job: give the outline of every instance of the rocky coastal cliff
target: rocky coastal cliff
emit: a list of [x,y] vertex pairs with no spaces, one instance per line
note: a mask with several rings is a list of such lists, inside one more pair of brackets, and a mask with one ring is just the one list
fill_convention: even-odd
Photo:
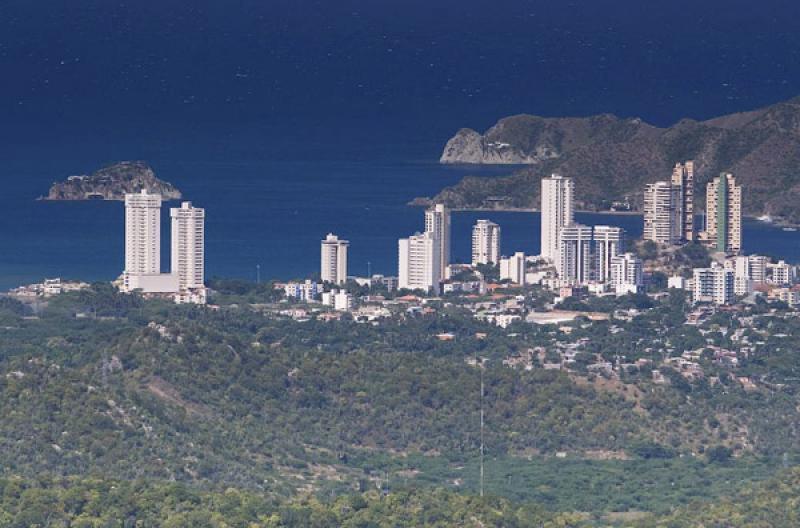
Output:
[[637,118],[621,118],[607,114],[583,118],[546,118],[528,115],[513,116],[501,120],[483,134],[470,129],[461,129],[445,146],[440,161],[446,163],[527,165],[523,168],[511,169],[508,177],[470,177],[430,198],[458,208],[490,208],[505,209],[538,207],[540,178],[555,172],[576,180],[576,200],[581,208],[589,210],[607,210],[613,202],[626,199],[635,210],[641,207],[642,188],[646,183],[669,178],[675,162],[694,159],[696,168],[696,210],[703,210],[705,183],[722,171],[732,172],[744,189],[744,212],[751,215],[765,214],[792,222],[800,222],[800,97],[791,100],[756,110],[728,115],[704,121],[685,119],[667,128],[657,127]]
[[46,200],[87,200],[91,199],[106,200],[124,200],[125,194],[139,192],[145,188],[148,192],[161,194],[164,200],[176,200],[181,198],[181,192],[170,183],[158,179],[150,166],[140,161],[125,161],[101,169],[89,175],[69,176],[66,181],[53,183],[47,195],[39,199]]

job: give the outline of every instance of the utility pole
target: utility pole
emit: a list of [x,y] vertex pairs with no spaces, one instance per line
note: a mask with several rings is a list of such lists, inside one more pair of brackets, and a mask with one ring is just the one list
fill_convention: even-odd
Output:
[[482,358],[479,366],[480,370],[480,496],[484,497],[484,370],[483,361]]

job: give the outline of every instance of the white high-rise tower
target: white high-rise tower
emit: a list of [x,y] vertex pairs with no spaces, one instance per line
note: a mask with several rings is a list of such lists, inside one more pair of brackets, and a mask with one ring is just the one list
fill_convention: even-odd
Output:
[[178,276],[178,286],[180,290],[204,289],[204,229],[205,211],[201,208],[193,207],[191,202],[183,202],[180,208],[170,208],[171,224],[171,273]]
[[555,262],[559,278],[564,282],[573,285],[585,284],[592,279],[592,227],[579,224],[572,224],[562,228],[559,235],[560,245],[559,259]]
[[425,232],[431,233],[438,247],[437,254],[438,277],[442,278],[446,276],[446,270],[450,263],[451,254],[450,247],[450,212],[444,204],[435,204],[425,212]]
[[561,229],[574,223],[574,185],[572,180],[553,173],[551,177],[541,179],[541,256],[553,262],[557,262],[560,257],[559,236]]
[[594,229],[595,263],[595,280],[605,282],[611,280],[611,264],[613,258],[623,253],[624,249],[624,231],[621,227],[602,225],[596,225]]
[[149,194],[145,189],[141,193],[133,194],[126,194],[125,201],[126,210],[125,225],[125,273],[141,275],[160,273],[160,222],[161,194]]
[[707,244],[715,251],[731,254],[737,254],[741,251],[742,243],[742,187],[736,183],[736,179],[732,174],[724,172],[707,184],[706,226],[702,235]]
[[438,241],[430,231],[423,234],[416,234],[408,238],[400,239],[398,244],[399,254],[398,285],[399,289],[421,290],[438,294],[441,278],[438,265],[440,261]]
[[681,225],[681,240],[684,242],[691,242],[695,240],[694,219],[694,162],[690,160],[682,164],[677,162],[673,170],[672,184],[679,187],[681,213],[682,217],[680,221]]
[[612,257],[610,263],[610,277],[609,281],[612,288],[618,295],[622,295],[632,293],[640,293],[643,286],[643,265],[641,259],[630,253],[625,253]]
[[472,265],[476,266],[480,264],[498,264],[500,259],[500,226],[497,224],[488,220],[478,220],[473,227],[472,238]]
[[321,243],[321,281],[340,285],[345,284],[347,280],[348,260],[348,250],[349,242],[344,240],[340,240],[336,235],[329,233],[326,238]]
[[499,268],[500,266],[500,280],[509,280],[513,283],[519,285],[526,285],[526,258],[524,252],[516,252],[515,254],[509,257],[501,258]]
[[643,238],[658,243],[670,245],[678,244],[684,235],[683,226],[682,198],[681,197],[682,187],[666,181],[659,181],[645,186],[643,205],[643,217],[644,221]]

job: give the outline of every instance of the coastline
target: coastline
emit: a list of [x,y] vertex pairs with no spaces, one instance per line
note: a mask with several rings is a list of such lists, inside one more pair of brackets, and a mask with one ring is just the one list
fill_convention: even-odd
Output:
[[[452,208],[451,212],[514,212],[541,213],[540,209],[534,208]],[[606,211],[590,210],[576,209],[575,212],[585,214],[596,214],[622,216],[641,216],[643,213],[636,211]]]
[[[515,208],[511,207],[497,208],[465,207],[449,209],[454,213],[467,212],[475,213],[479,212],[524,213],[540,213],[542,210],[535,208]],[[742,219],[746,221],[772,226],[779,229],[788,228],[795,228],[800,229],[800,223],[794,223],[778,218],[774,218],[770,221],[762,220],[759,216],[751,215],[743,215]],[[624,211],[596,210],[576,209],[575,212],[582,214],[591,214],[615,216],[643,216],[643,212],[639,211]],[[417,203],[413,201],[407,204],[412,207],[427,207],[431,204]],[[704,213],[694,215],[698,217],[704,216]]]

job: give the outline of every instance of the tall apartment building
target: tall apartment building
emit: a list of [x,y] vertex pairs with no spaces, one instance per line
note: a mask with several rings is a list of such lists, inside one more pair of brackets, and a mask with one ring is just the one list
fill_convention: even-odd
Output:
[[183,202],[180,208],[170,208],[171,226],[171,273],[178,276],[178,290],[204,289],[204,231],[205,211],[201,208],[193,207],[191,202]]
[[767,269],[768,259],[766,256],[758,255],[748,255],[749,271],[749,278],[756,284],[761,284],[766,282],[767,278]]
[[555,263],[560,257],[559,240],[559,235],[563,227],[574,223],[574,184],[572,180],[553,173],[552,177],[541,179],[541,256]]
[[709,268],[695,268],[693,271],[693,298],[694,302],[709,302],[720,305],[729,304],[733,302],[735,298],[735,270],[729,267],[724,267],[715,263]]
[[592,278],[592,227],[580,224],[571,224],[561,228],[559,235],[560,248],[559,255],[556,261],[556,268],[559,278],[564,282],[570,284],[581,284],[589,282]]
[[641,260],[631,253],[625,253],[612,257],[610,264],[610,276],[609,283],[612,289],[619,295],[641,292],[643,285],[643,264]]
[[612,259],[624,252],[624,230],[619,227],[602,225],[594,226],[595,269],[595,280],[605,282],[610,280],[611,276],[611,267]]
[[729,173],[722,173],[708,184],[706,202],[706,224],[703,239],[713,250],[730,254],[737,254],[741,251],[742,204],[741,186],[737,185],[734,176]]
[[438,247],[437,254],[438,277],[444,278],[446,274],[446,270],[451,260],[451,234],[450,212],[444,204],[435,204],[425,212],[425,231],[431,233],[437,241],[436,243]]
[[738,256],[732,259],[727,259],[724,263],[724,267],[731,269],[734,273],[734,291],[736,296],[745,296],[750,294],[753,290],[754,282],[750,279],[751,274],[749,258],[745,256]]
[[160,194],[149,194],[145,189],[139,193],[133,194],[126,194],[125,201],[125,273],[141,275],[160,273],[160,215],[162,199]]
[[672,185],[680,187],[679,196],[681,214],[680,225],[681,237],[681,241],[686,242],[690,242],[695,240],[694,220],[694,163],[690,160],[682,164],[677,162],[674,168],[672,176]]
[[679,243],[682,237],[682,226],[681,187],[665,181],[659,181],[645,186],[643,206],[644,220],[643,238],[657,243],[673,245]]
[[428,231],[422,234],[416,234],[410,237],[399,240],[399,262],[398,285],[399,289],[421,290],[438,294],[442,275],[440,275],[440,242],[432,232]]
[[498,264],[500,259],[500,226],[497,224],[488,220],[478,220],[473,228],[472,235],[472,265],[476,266],[480,264]]
[[763,284],[766,280],[767,258],[759,255],[752,255],[746,256],[740,255],[731,260],[726,261],[726,265],[735,271],[735,291],[736,295],[746,295],[752,292],[756,285]]
[[745,277],[757,284],[762,283],[766,281],[767,257],[758,255],[751,255],[745,256],[741,255],[735,257],[732,261],[732,267],[735,271],[736,277]]
[[336,235],[329,233],[321,243],[321,280],[325,283],[330,283],[340,285],[345,284],[347,280],[348,264],[348,252],[349,242],[345,240],[340,240]]
[[138,290],[147,293],[176,293],[178,289],[178,277],[174,274],[160,272],[161,262],[160,263],[161,241],[160,233],[161,195],[149,193],[143,189],[140,193],[126,194],[125,203],[125,268],[123,272],[121,290],[127,292]]
[[504,257],[500,259],[500,280],[510,280],[512,283],[520,285],[525,285],[526,281],[526,257],[524,252],[516,252],[515,254],[509,257]]

